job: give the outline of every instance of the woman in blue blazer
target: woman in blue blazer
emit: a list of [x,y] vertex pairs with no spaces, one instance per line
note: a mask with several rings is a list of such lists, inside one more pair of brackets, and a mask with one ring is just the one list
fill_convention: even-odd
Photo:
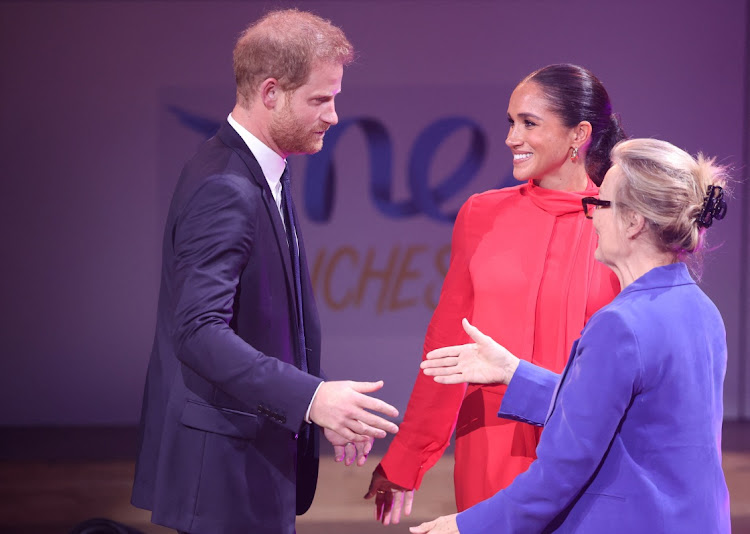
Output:
[[460,534],[560,532],[593,533],[730,533],[729,497],[721,465],[722,396],[727,356],[725,328],[717,308],[695,283],[683,261],[701,250],[705,229],[726,213],[724,170],[702,156],[695,158],[667,142],[650,139],[635,139],[619,143],[612,151],[613,166],[604,179],[599,198],[582,199],[587,215],[591,217],[600,240],[595,257],[616,272],[623,291],[612,302],[594,315],[585,327],[561,376],[519,359],[464,320],[464,328],[476,343],[434,350],[422,365],[424,372],[442,383],[505,383],[509,385],[498,415],[546,426],[533,463],[510,487],[458,515],[446,516],[411,529],[411,533]]

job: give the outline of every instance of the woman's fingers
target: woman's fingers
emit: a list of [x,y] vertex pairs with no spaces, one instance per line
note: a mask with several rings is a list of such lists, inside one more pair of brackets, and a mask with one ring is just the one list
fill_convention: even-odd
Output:
[[474,342],[479,344],[484,343],[492,339],[484,334],[476,327],[470,324],[465,317],[462,321],[462,325],[465,331],[471,338]]
[[436,360],[442,358],[454,356],[458,356],[462,351],[473,346],[475,344],[465,344],[463,345],[451,346],[435,349],[429,352],[426,356],[426,360]]
[[420,367],[425,370],[430,369],[446,368],[455,367],[458,363],[458,356],[453,356],[451,357],[445,357],[440,359],[434,360],[425,360],[421,362]]
[[447,385],[468,383],[469,381],[465,378],[463,374],[457,373],[459,374],[454,374],[446,376],[438,376],[434,377],[434,381],[438,383]]
[[454,365],[454,366],[439,367],[431,368],[424,368],[424,374],[428,376],[445,376],[457,374],[461,374],[461,371],[459,367]]

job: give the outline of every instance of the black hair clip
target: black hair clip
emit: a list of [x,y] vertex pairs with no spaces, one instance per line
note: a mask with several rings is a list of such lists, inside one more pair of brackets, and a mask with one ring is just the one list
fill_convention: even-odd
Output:
[[714,219],[720,220],[725,217],[727,209],[727,205],[724,199],[724,192],[721,186],[710,185],[707,189],[707,193],[704,199],[702,210],[697,220],[698,225],[702,227],[707,228],[711,226]]

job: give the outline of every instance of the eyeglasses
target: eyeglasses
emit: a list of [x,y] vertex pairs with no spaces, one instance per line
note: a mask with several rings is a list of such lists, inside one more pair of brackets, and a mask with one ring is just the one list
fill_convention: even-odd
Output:
[[594,209],[606,208],[611,206],[612,202],[606,200],[602,200],[595,197],[583,197],[582,200],[583,210],[586,218],[591,219],[593,218],[593,213]]

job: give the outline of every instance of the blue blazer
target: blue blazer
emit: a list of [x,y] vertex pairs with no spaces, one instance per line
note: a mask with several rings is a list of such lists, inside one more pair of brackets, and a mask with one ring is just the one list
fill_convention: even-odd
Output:
[[133,505],[152,510],[152,522],[196,534],[294,533],[295,512],[305,512],[313,499],[318,469],[318,431],[304,423],[304,416],[320,380],[320,327],[307,270],[302,235],[297,233],[301,252],[305,334],[309,375],[294,365],[298,341],[291,258],[282,221],[264,175],[245,143],[226,121],[215,136],[204,143],[184,168],[174,194],[165,227],[161,281],[155,337],[146,379],[141,421],[142,433],[132,497]]
[[560,377],[523,361],[510,383],[498,415],[545,425],[534,462],[511,486],[457,516],[460,534],[565,532],[586,533],[730,533],[729,497],[721,465],[722,392],[727,360],[726,337],[723,322],[717,308],[692,280],[683,262],[651,270],[624,289],[609,305],[598,311],[584,328],[581,338],[574,344],[568,364]]

